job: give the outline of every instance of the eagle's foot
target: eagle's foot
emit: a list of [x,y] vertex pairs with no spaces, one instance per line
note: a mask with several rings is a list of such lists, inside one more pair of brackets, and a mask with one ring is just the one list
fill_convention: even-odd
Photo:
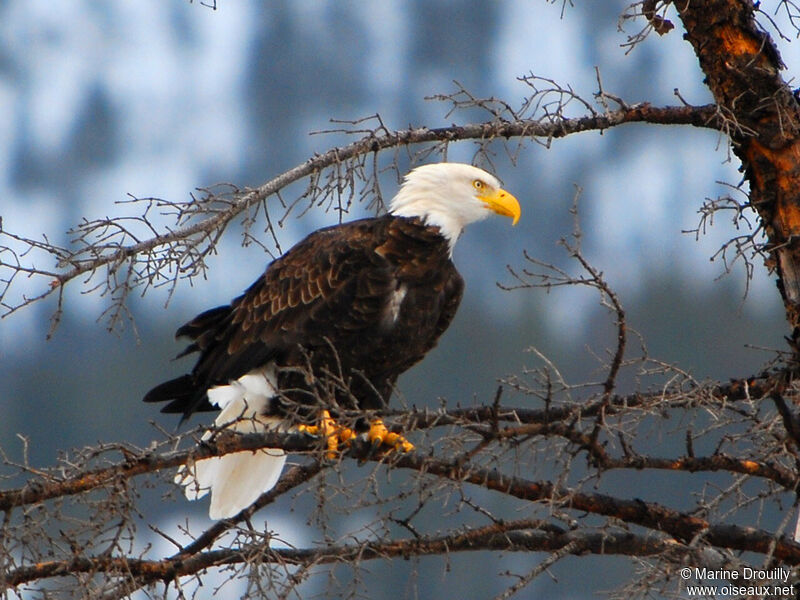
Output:
[[338,449],[340,444],[349,444],[356,435],[350,428],[340,426],[331,416],[329,410],[323,410],[318,425],[306,425],[302,424],[297,427],[298,431],[307,433],[314,436],[321,436],[325,438],[326,442],[326,458],[331,459],[336,458]]
[[[323,410],[320,416],[319,425],[308,425],[302,424],[297,426],[298,431],[307,433],[314,436],[324,437],[326,441],[326,458],[335,459],[340,446],[349,447],[355,439],[357,435],[353,429],[339,425],[327,410]],[[370,423],[369,429],[366,433],[366,440],[377,450],[383,447],[388,447],[390,451],[410,452],[416,448],[401,435],[391,431],[386,427],[380,418]]]
[[377,419],[371,423],[367,436],[368,441],[375,447],[383,446],[387,446],[396,451],[407,452],[414,450],[415,446],[411,443],[400,434],[388,430],[381,419]]
[[[318,425],[298,425],[297,430],[310,435],[324,437],[326,446],[325,455],[328,459],[335,459],[338,451],[341,446],[349,447],[356,438],[356,432],[349,428],[339,425],[327,410],[323,410]],[[407,452],[414,450],[414,445],[401,435],[388,430],[382,419],[376,419],[370,424],[366,436],[367,440],[377,451],[382,447],[388,447],[390,451]]]

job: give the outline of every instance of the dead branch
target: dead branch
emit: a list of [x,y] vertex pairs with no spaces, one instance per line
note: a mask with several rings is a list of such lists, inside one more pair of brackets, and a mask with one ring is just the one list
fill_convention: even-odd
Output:
[[[570,489],[548,481],[534,481],[458,461],[438,459],[414,453],[398,456],[376,457],[362,450],[351,450],[360,460],[386,460],[391,468],[412,470],[430,477],[445,478],[461,484],[467,483],[530,502],[544,503],[567,510],[602,515],[626,523],[635,524],[669,536],[662,538],[630,533],[612,534],[608,532],[556,531],[544,523],[497,523],[478,531],[435,538],[418,538],[380,544],[370,543],[311,550],[274,550],[267,545],[206,551],[216,538],[236,523],[244,520],[278,496],[313,477],[322,468],[319,461],[290,470],[276,488],[266,494],[254,505],[232,520],[218,523],[172,557],[158,560],[148,560],[118,556],[80,557],[39,563],[13,569],[5,575],[5,586],[12,587],[35,580],[84,572],[126,575],[132,578],[126,585],[128,593],[133,581],[139,586],[158,581],[168,581],[209,568],[244,562],[257,551],[262,561],[296,565],[351,560],[356,553],[364,560],[397,556],[436,554],[468,550],[545,550],[553,552],[568,547],[570,553],[638,554],[643,555],[674,551],[682,544],[693,544],[699,539],[715,547],[769,554],[789,565],[800,565],[800,544],[766,531],[753,528],[719,524],[651,502],[624,499],[600,493]],[[613,468],[662,468],[687,471],[728,469],[760,476],[771,474],[768,466],[716,456],[666,461],[655,459],[620,461]],[[279,436],[293,451],[305,445],[308,450],[318,441],[294,434],[249,434],[193,451],[198,458],[267,445],[274,446]],[[157,457],[151,456],[118,465],[119,474],[131,474],[145,468],[156,470],[175,466],[177,459],[188,460],[192,452]],[[511,535],[512,530],[533,528],[540,530]]]
[[555,531],[531,521],[515,521],[450,534],[445,536],[401,539],[383,543],[373,541],[356,544],[335,545],[321,549],[271,549],[265,545],[201,552],[191,556],[151,561],[125,557],[98,557],[46,562],[14,570],[8,574],[6,582],[12,588],[29,582],[79,573],[107,573],[114,576],[131,576],[146,584],[158,581],[169,583],[181,577],[197,573],[209,568],[248,562],[255,555],[259,555],[259,560],[284,565],[303,566],[336,563],[346,564],[356,560],[361,561],[442,554],[467,551],[552,552],[568,549],[570,554],[589,553],[607,555],[620,554],[645,556],[676,551],[682,545],[669,538],[637,535],[629,532]]
[[[407,431],[457,426],[480,432],[484,437],[507,441],[530,436],[561,436],[595,453],[594,458],[608,468],[653,468],[694,472],[700,470],[726,470],[764,477],[790,489],[797,484],[797,476],[778,465],[720,455],[704,457],[659,458],[636,456],[614,459],[604,451],[592,450],[591,438],[575,424],[596,418],[603,409],[609,416],[633,410],[644,411],[656,406],[658,410],[689,408],[703,398],[713,399],[722,410],[735,410],[733,402],[747,398],[755,400],[770,397],[776,390],[785,389],[785,373],[777,372],[733,381],[721,385],[634,394],[629,396],[611,396],[607,401],[579,402],[541,409],[494,405],[434,410],[389,410],[380,412],[390,423],[395,422]],[[215,436],[190,449],[169,451],[154,449],[141,450],[125,447],[122,460],[101,468],[79,469],[66,475],[39,470],[37,478],[18,489],[0,491],[0,510],[4,511],[53,499],[83,493],[112,484],[117,481],[172,468],[209,457],[267,448],[281,448],[292,453],[312,453],[319,450],[321,441],[304,433],[265,432],[257,434]],[[196,439],[199,432],[191,431],[161,445],[171,445],[184,439]],[[473,426],[496,422],[513,424],[499,428],[493,425],[477,431]],[[344,419],[360,416],[344,412]]]

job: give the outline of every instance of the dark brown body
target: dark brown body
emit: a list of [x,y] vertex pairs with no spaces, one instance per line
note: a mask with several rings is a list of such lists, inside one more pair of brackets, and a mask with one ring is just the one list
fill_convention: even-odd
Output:
[[377,409],[386,405],[398,376],[422,358],[431,349],[452,320],[462,297],[463,281],[450,259],[448,244],[437,228],[424,225],[419,219],[387,216],[365,219],[316,231],[270,265],[262,277],[230,304],[204,312],[178,330],[177,336],[187,336],[194,341],[181,355],[200,352],[193,372],[155,387],[143,399],[148,402],[170,401],[163,411],[183,413],[184,418],[197,411],[213,409],[205,393],[212,386],[223,385],[273,361],[279,368],[280,397],[273,402],[271,413],[293,412],[298,405],[329,404],[344,408]]

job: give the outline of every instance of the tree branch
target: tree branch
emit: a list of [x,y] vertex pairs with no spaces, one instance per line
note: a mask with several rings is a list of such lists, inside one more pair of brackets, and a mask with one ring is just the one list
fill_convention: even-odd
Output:
[[47,578],[82,573],[106,573],[134,578],[139,586],[161,581],[168,583],[180,577],[195,574],[208,568],[247,563],[257,559],[262,562],[282,565],[305,566],[404,557],[448,554],[454,552],[490,550],[514,552],[524,551],[553,552],[570,546],[572,554],[630,555],[645,556],[676,551],[682,545],[666,537],[646,536],[625,532],[594,531],[590,530],[554,531],[550,528],[541,529],[541,523],[530,521],[513,521],[440,536],[393,540],[388,542],[369,541],[361,543],[333,545],[317,549],[272,549],[266,545],[253,545],[202,552],[191,555],[150,561],[126,557],[77,557],[69,560],[51,561],[12,570],[6,575],[6,585],[10,588]]
[[800,564],[800,544],[785,538],[776,539],[775,535],[763,530],[733,525],[713,525],[706,520],[679,512],[659,504],[640,500],[626,500],[603,494],[577,491],[545,481],[533,481],[500,473],[494,469],[475,468],[412,454],[398,457],[392,463],[395,467],[411,469],[460,482],[466,482],[524,500],[533,501],[548,501],[559,507],[607,516],[668,534],[685,543],[690,543],[698,536],[710,544],[725,548],[771,554],[791,565]]
[[[786,387],[784,372],[776,372],[755,377],[733,380],[728,383],[691,390],[663,390],[652,394],[638,393],[628,396],[612,396],[606,404],[602,401],[566,403],[541,409],[490,405],[435,410],[389,410],[380,412],[384,417],[399,424],[405,431],[424,430],[448,426],[466,426],[497,422],[514,424],[498,431],[496,438],[500,440],[527,436],[556,434],[588,449],[589,441],[574,425],[579,420],[597,416],[603,406],[609,415],[654,404],[680,408],[692,405],[697,397],[719,399],[721,407],[737,400],[762,398]],[[0,491],[0,511],[43,502],[48,500],[82,493],[140,475],[176,467],[190,462],[234,452],[270,448],[281,448],[292,453],[309,453],[320,449],[320,440],[304,433],[265,432],[245,435],[217,435],[190,449],[170,451],[124,449],[124,461],[98,468],[78,469],[61,476],[39,470],[40,477],[16,489]],[[717,454],[707,457],[656,458],[634,457],[619,459],[596,455],[600,465],[609,468],[653,468],[690,471],[709,470],[724,470],[763,477],[791,490],[797,483],[797,476],[778,465]],[[190,432],[180,437],[198,438],[197,432]],[[344,418],[360,416],[356,414],[343,413]],[[534,429],[518,426],[535,425]],[[483,434],[491,436],[491,430]]]
[[[766,531],[753,528],[719,524],[651,502],[624,499],[600,493],[573,489],[545,480],[534,481],[465,462],[459,458],[437,458],[416,453],[400,455],[376,456],[366,448],[355,445],[348,453],[360,460],[385,461],[393,468],[412,470],[430,476],[473,485],[530,502],[544,503],[567,510],[597,514],[667,534],[685,544],[695,543],[698,538],[713,546],[768,554],[790,565],[800,564],[800,545]],[[0,507],[7,512],[16,506],[38,503],[61,495],[74,494],[152,471],[175,467],[186,462],[233,452],[268,447],[281,447],[296,452],[322,451],[320,440],[304,434],[271,432],[266,434],[219,435],[193,450],[128,456],[122,463],[101,469],[73,474],[67,481],[32,484],[0,494]],[[7,582],[28,581],[33,577],[60,575],[64,569],[114,571],[124,563],[138,584],[181,575],[184,569],[199,569],[241,560],[242,549],[201,553],[238,522],[246,521],[258,510],[289,490],[307,481],[323,469],[322,460],[316,460],[289,470],[274,489],[266,493],[253,505],[232,519],[215,524],[194,541],[169,558],[158,561],[137,561],[124,558],[79,558],[41,563],[13,571]],[[797,478],[778,466],[717,454],[706,457],[683,457],[675,459],[629,456],[614,458],[602,453],[598,462],[605,468],[729,471],[768,478],[793,489]],[[490,413],[498,420],[543,417],[522,410],[492,405],[442,414],[427,423],[432,427],[446,423],[464,423]],[[556,423],[549,417],[549,423],[524,425],[497,430],[498,439],[524,438],[533,435],[545,435],[554,431],[577,443],[586,442],[564,432],[565,423]],[[277,554],[282,560],[287,561],[291,555]]]

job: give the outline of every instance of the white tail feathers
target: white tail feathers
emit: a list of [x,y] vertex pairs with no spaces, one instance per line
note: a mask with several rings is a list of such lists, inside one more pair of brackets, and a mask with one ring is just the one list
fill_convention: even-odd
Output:
[[[186,497],[191,500],[202,498],[210,491],[212,497],[208,515],[214,520],[232,517],[255,501],[260,495],[273,487],[279,478],[286,460],[285,452],[280,449],[264,449],[256,451],[247,451],[201,460],[178,470],[175,479],[176,483],[183,485]],[[251,433],[282,429],[285,424],[280,418],[263,416],[270,400],[276,393],[277,383],[274,365],[252,371],[228,385],[215,387],[208,390],[209,401],[220,407],[221,411],[215,421],[216,429],[225,428],[244,433]],[[209,439],[213,432],[207,432],[202,439]]]

